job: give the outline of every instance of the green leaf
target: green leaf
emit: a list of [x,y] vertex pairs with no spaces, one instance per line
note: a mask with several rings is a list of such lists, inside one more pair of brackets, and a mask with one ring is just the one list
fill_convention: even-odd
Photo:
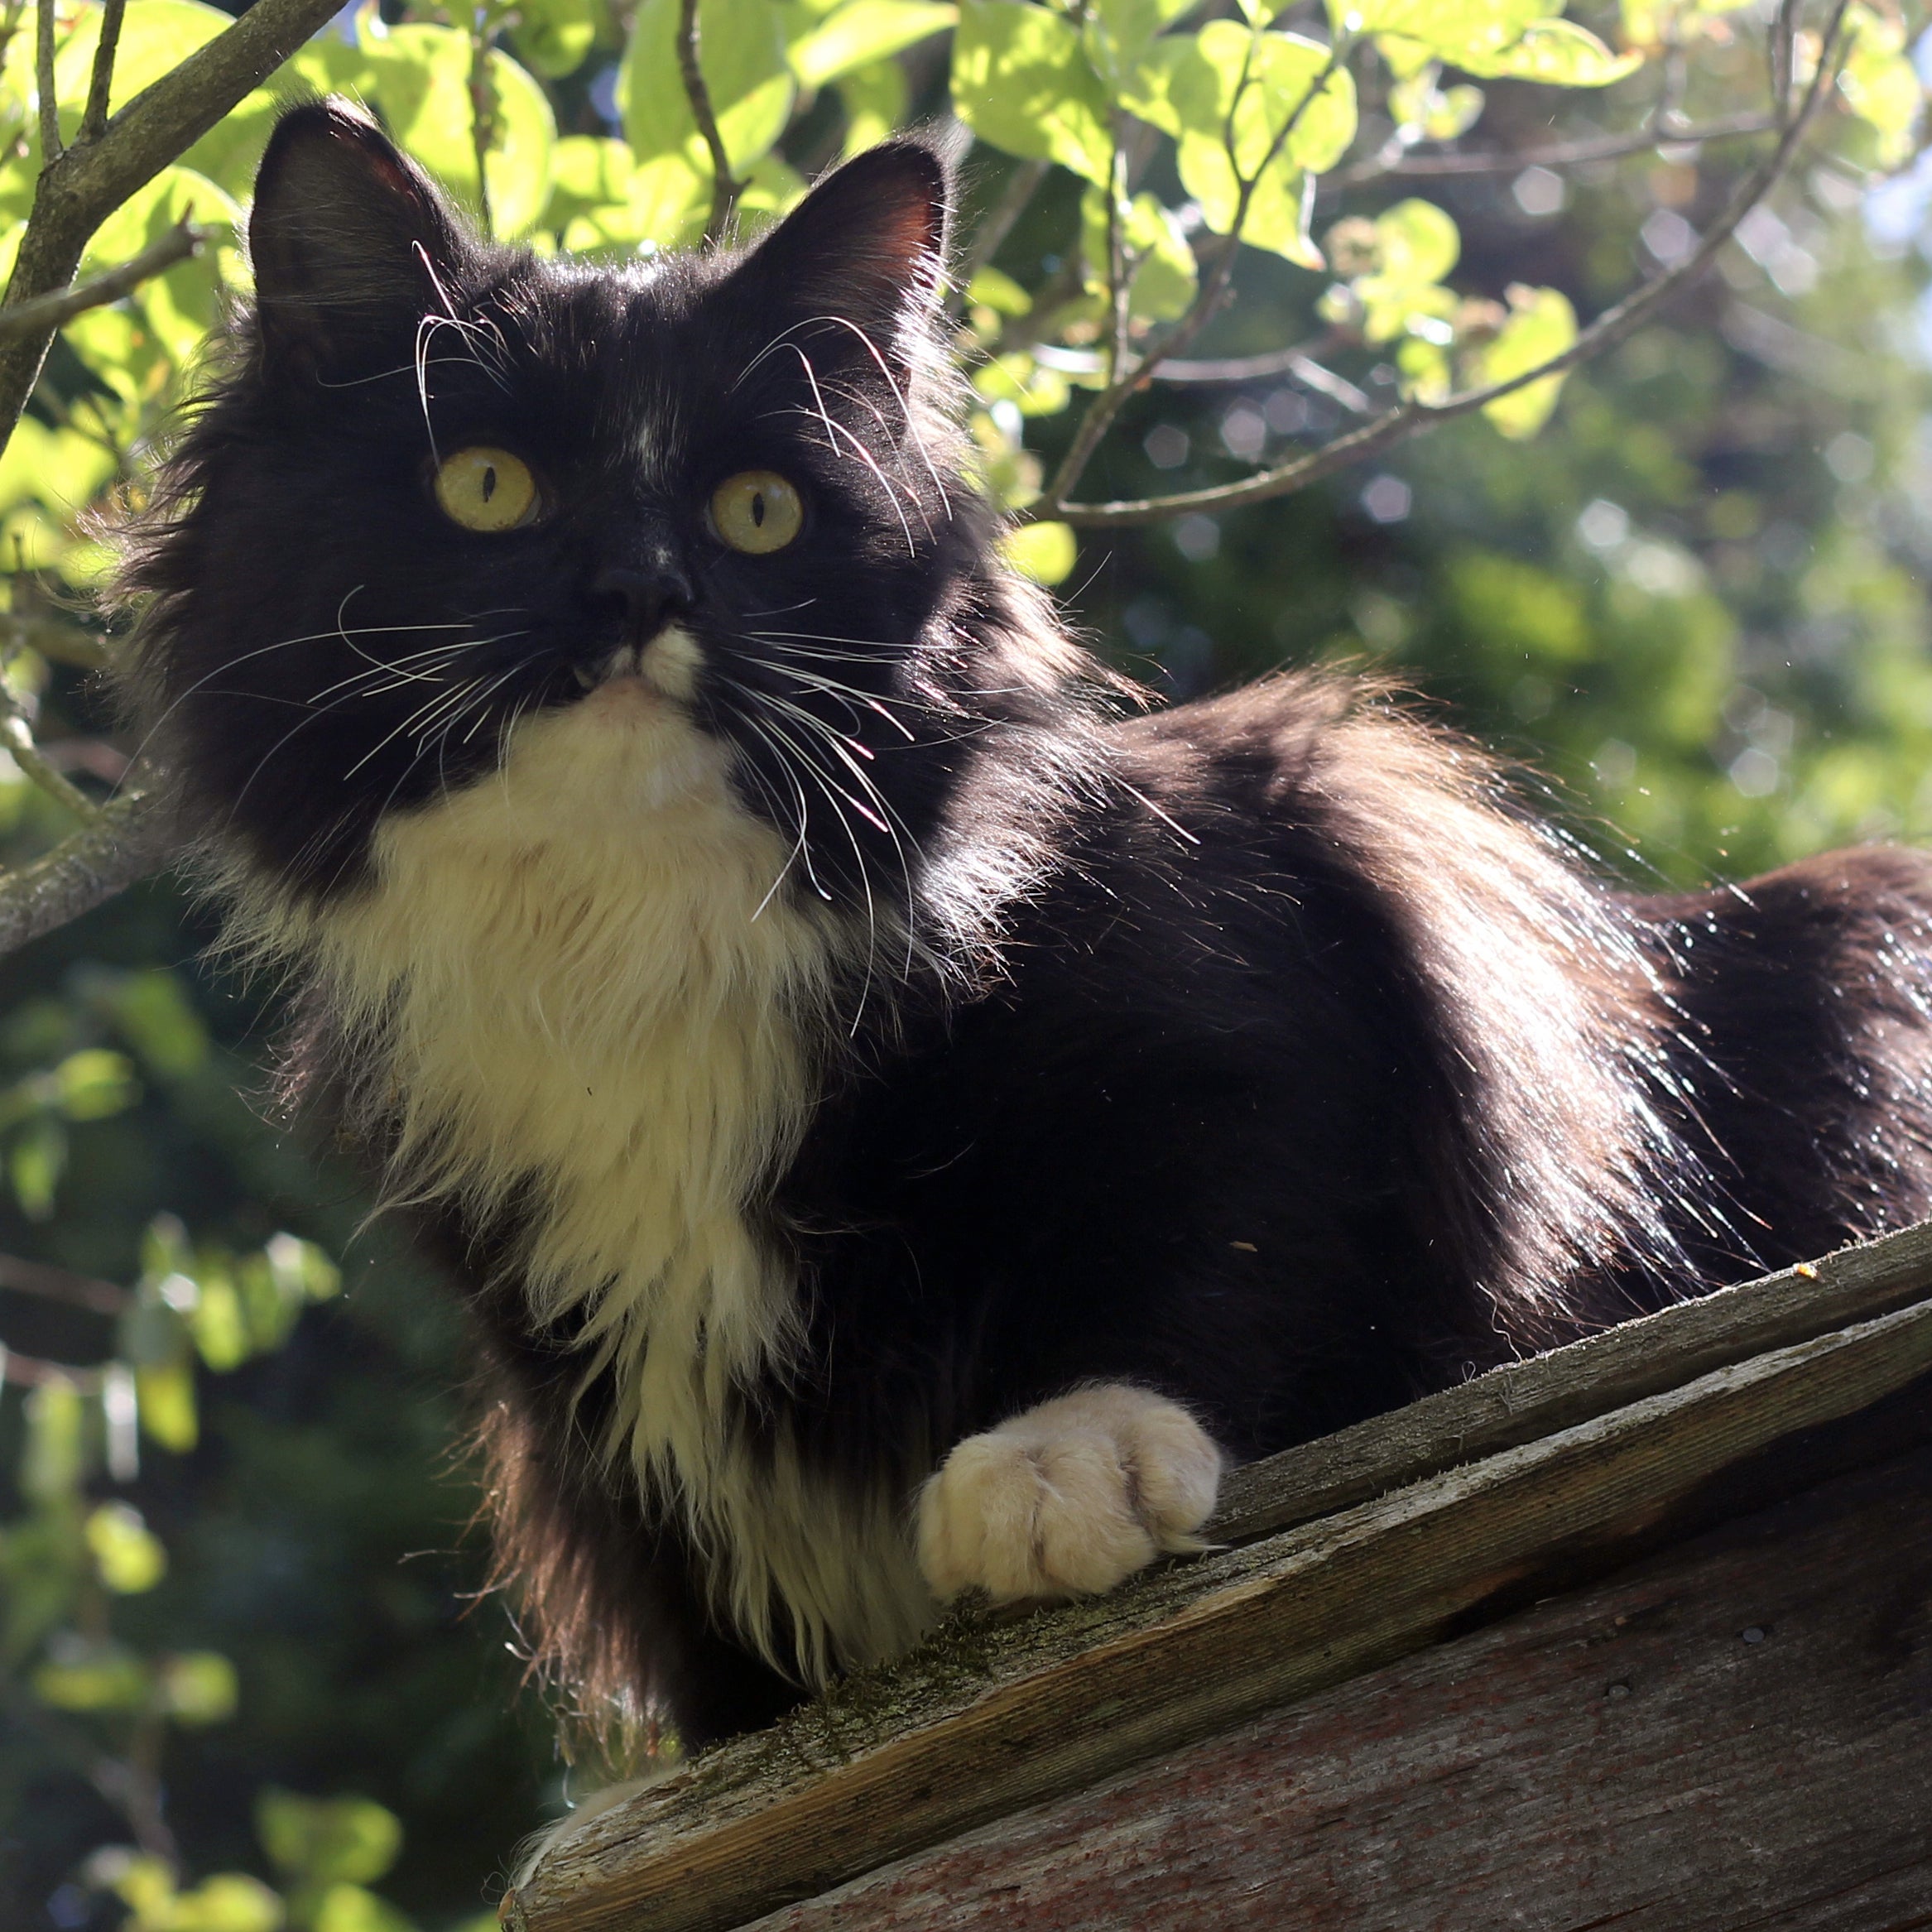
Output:
[[320,1246],[284,1232],[272,1237],[262,1252],[273,1271],[279,1288],[314,1301],[329,1300],[340,1290],[340,1271]]
[[103,1586],[121,1595],[140,1593],[154,1587],[166,1572],[166,1550],[147,1528],[139,1511],[123,1502],[101,1504],[88,1515],[84,1537]]
[[[1473,382],[1484,387],[1511,379],[1562,353],[1576,340],[1575,311],[1567,297],[1557,290],[1514,285],[1507,291],[1511,314],[1502,331],[1471,360]],[[1484,405],[1483,412],[1503,435],[1514,440],[1527,439],[1540,429],[1555,407],[1564,377],[1560,372]]]
[[1065,523],[1047,521],[1024,524],[1007,532],[1001,545],[1007,561],[1021,574],[1044,585],[1058,584],[1069,574],[1077,561],[1078,545],[1074,531]]
[[218,1653],[206,1651],[173,1654],[161,1660],[156,1687],[160,1708],[182,1726],[199,1728],[223,1722],[233,1716],[238,1703],[238,1688],[235,1668],[228,1658]]
[[656,155],[639,164],[632,176],[627,217],[640,238],[668,248],[693,241],[702,233],[712,200],[712,182],[709,165],[698,166],[681,153]]
[[171,972],[159,968],[128,973],[118,982],[110,997],[110,1008],[116,1026],[151,1072],[170,1078],[179,1078],[195,1072],[205,1064],[209,1042],[201,1021],[180,980]]
[[1568,87],[1601,88],[1623,79],[1644,64],[1641,52],[1615,55],[1600,40],[1581,26],[1564,19],[1548,19],[1533,22],[1514,43],[1487,50],[1465,49],[1453,55],[1454,63],[1472,74],[1483,78],[1508,77]]
[[[131,0],[125,12],[117,49],[111,89],[110,112],[116,111],[232,24],[231,16],[195,0]],[[101,8],[89,6],[74,9],[73,29],[60,43],[55,62],[55,80],[63,138],[70,142],[78,132],[100,31]],[[39,135],[36,115],[26,130],[36,172],[39,166]],[[22,26],[19,37],[31,45],[34,31],[31,20]]]
[[[153,1923],[153,1932],[275,1932],[283,1923],[285,1910],[281,1900],[260,1881],[241,1872],[215,1874],[190,1891],[179,1895],[171,1903],[166,1917]],[[145,1923],[140,1932],[149,1932]]]
[[1312,268],[1321,262],[1307,234],[1306,176],[1334,166],[1354,137],[1357,115],[1353,79],[1338,68],[1314,91],[1330,60],[1329,50],[1295,35],[1253,32],[1235,22],[1221,20],[1194,36],[1173,36],[1156,42],[1121,96],[1130,112],[1175,136],[1182,185],[1200,204],[1204,222],[1214,233],[1229,233],[1241,213],[1243,176],[1254,180],[1242,226],[1242,239]]
[[58,1184],[65,1165],[69,1142],[65,1128],[57,1117],[44,1115],[26,1122],[13,1138],[8,1151],[8,1170],[15,1196],[23,1213],[31,1220],[45,1220],[52,1214]]
[[1338,39],[1345,34],[1395,36],[1466,67],[1465,54],[1478,55],[1516,43],[1528,27],[1550,12],[1549,0],[1327,0],[1331,30]]
[[[467,35],[444,26],[411,22],[369,37],[362,55],[368,68],[360,82],[378,104],[392,134],[456,197],[473,209],[480,206],[470,89],[471,46]],[[548,200],[550,162],[555,137],[554,115],[541,87],[529,72],[499,50],[492,50],[488,70],[497,102],[497,136],[485,163],[496,233],[507,238],[522,235],[536,223]]]
[[1197,0],[1094,0],[1088,12],[1084,30],[1090,61],[1103,81],[1117,93],[1127,84],[1159,32],[1195,5]]
[[64,1646],[60,1655],[36,1669],[31,1680],[36,1695],[57,1709],[86,1714],[136,1713],[148,1708],[152,1686],[148,1668],[134,1654],[117,1644],[104,1642]]
[[904,66],[895,59],[855,70],[840,78],[835,86],[846,123],[841,156],[848,159],[890,136],[905,120],[908,108],[909,85]]
[[272,1863],[289,1879],[312,1886],[338,1883],[365,1884],[380,1877],[392,1864],[401,1844],[401,1826],[396,1816],[379,1804],[357,1796],[320,1800],[268,1786],[257,1796],[255,1818],[257,1837]]
[[411,1920],[392,1905],[361,1886],[340,1882],[327,1886],[316,1902],[310,1921],[311,1932],[414,1932]]
[[[740,177],[776,143],[789,120],[795,86],[786,65],[781,16],[768,0],[699,0],[699,65],[730,166]],[[678,56],[679,0],[642,0],[618,83],[626,134],[640,162],[659,156],[680,156],[708,181],[711,166],[685,91]]]
[[[1119,225],[1129,270],[1129,314],[1134,318],[1150,320],[1172,320],[1184,314],[1194,298],[1197,284],[1196,260],[1177,219],[1151,195],[1140,195],[1122,210]],[[1090,185],[1082,198],[1084,256],[1089,268],[1089,287],[1106,294],[1108,248],[1105,190]]]
[[816,89],[855,70],[883,60],[957,23],[958,7],[935,0],[847,0],[789,49],[788,61],[800,85]]
[[1848,7],[1845,22],[1852,39],[1850,53],[1839,78],[1839,89],[1853,113],[1871,125],[1878,136],[1877,158],[1882,167],[1895,168],[1910,158],[1915,148],[1914,134],[1925,102],[1925,91],[1906,46],[1903,26],[1860,3]]
[[29,1391],[23,1406],[26,1435],[17,1478],[22,1495],[37,1504],[50,1505],[77,1492],[86,1468],[85,1407],[81,1394],[70,1382],[50,1381]]
[[53,1076],[58,1105],[70,1121],[81,1122],[108,1117],[132,1105],[141,1095],[132,1063],[122,1055],[108,1050],[91,1049],[67,1056],[55,1069]]
[[957,113],[982,138],[1013,155],[1055,161],[1088,180],[1106,185],[1111,175],[1113,152],[1107,96],[1083,46],[1079,31],[1061,16],[1025,0],[963,0],[953,55],[952,91]]
[[509,34],[517,57],[541,76],[556,79],[574,73],[590,51],[597,39],[598,17],[594,0],[518,0],[517,15]]
[[199,1271],[199,1294],[187,1321],[197,1347],[208,1367],[218,1372],[228,1372],[246,1360],[251,1352],[249,1327],[236,1285],[224,1267],[210,1263]]
[[137,1366],[136,1382],[142,1428],[161,1446],[180,1454],[193,1449],[199,1437],[194,1372],[190,1360],[183,1358]]

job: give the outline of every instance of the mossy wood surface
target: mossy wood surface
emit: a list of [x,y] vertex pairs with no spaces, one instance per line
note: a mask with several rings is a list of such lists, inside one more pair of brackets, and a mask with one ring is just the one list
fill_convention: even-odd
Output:
[[960,1617],[895,1668],[858,1675],[774,1729],[725,1746],[589,1824],[552,1853],[503,1907],[518,1932],[721,1932],[1033,1805],[1077,1791],[1417,1650],[1500,1592],[1627,1536],[1724,1471],[1788,1435],[1858,1411],[1932,1369],[1932,1300],[1915,1300],[1932,1278],[1932,1229],[1920,1228],[1720,1295],[1494,1374],[1240,1473],[1216,1527],[1232,1548],[1148,1574],[1104,1598],[1005,1621]]
[[1114,1779],[997,1823],[759,1920],[746,1932],[1487,1932],[1503,1927],[1653,1932],[1924,1932],[1932,1916],[1932,1454],[1922,1449],[1734,1521],[1471,1635],[1423,1651]]

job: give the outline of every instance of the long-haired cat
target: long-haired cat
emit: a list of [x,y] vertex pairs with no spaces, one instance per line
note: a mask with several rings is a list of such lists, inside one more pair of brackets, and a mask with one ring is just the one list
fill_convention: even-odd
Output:
[[1917,853],[1872,850],[1810,862],[1738,889],[1664,901],[1614,892],[1535,821],[1478,751],[1338,675],[1289,675],[1207,703],[1146,712],[1065,637],[1045,601],[1007,569],[961,441],[940,310],[949,178],[929,146],[888,142],[839,169],[756,244],[599,268],[479,242],[369,122],[327,103],[286,118],[263,159],[249,233],[257,296],[129,549],[134,700],[245,944],[298,988],[288,1088],[353,1136],[464,1283],[475,1320],[497,1545],[542,1666],[588,1699],[663,1711],[692,1745],[762,1720],[834,1670],[899,1651],[968,1587],[1004,1598],[1099,1590],[1195,1536],[1222,1468],[1383,1409],[1505,1358],[1923,1214],[1932,1204],[1932,871]]

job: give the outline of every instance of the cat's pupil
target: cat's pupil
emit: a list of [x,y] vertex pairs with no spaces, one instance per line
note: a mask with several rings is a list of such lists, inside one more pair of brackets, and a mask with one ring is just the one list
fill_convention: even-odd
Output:
[[751,505],[751,516],[755,526],[761,527],[765,521],[766,509],[765,498],[762,492],[754,493]]
[[486,467],[483,475],[482,487],[483,497],[486,503],[493,497],[497,486],[497,472],[493,465]]

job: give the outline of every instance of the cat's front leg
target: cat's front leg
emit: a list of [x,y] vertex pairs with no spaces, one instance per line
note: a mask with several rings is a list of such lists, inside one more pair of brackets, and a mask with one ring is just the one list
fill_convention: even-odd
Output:
[[1213,1511],[1223,1464],[1222,1453],[1191,1415],[1175,1402],[1131,1386],[1103,1383],[1045,1402],[956,1445],[919,1494],[917,1513],[918,1557],[925,1581],[942,1601],[978,1588],[997,1602],[1079,1595],[1108,1590],[1161,1555],[1202,1549],[1197,1533]]

